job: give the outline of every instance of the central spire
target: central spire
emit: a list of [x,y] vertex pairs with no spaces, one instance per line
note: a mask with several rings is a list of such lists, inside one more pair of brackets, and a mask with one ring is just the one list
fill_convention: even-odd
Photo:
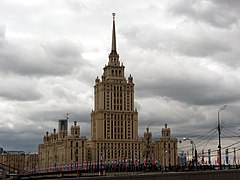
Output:
[[111,64],[118,65],[119,63],[119,55],[117,54],[116,43],[116,39],[115,24],[115,15],[117,14],[113,13],[112,12],[113,17],[113,21],[112,36],[112,44],[111,53],[109,55],[109,63]]
[[115,25],[115,15],[117,14],[113,13],[112,12],[113,17],[113,21],[112,36],[112,46],[111,53],[116,53],[117,55],[116,46],[116,40]]

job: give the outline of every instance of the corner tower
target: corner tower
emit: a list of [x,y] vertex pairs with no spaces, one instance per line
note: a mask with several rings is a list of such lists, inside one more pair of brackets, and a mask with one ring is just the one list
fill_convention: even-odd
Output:
[[[124,72],[125,67],[119,60],[119,56],[117,52],[116,43],[115,18],[115,13],[113,13],[112,41],[111,50],[109,57],[108,63],[103,69],[103,74],[101,79],[97,77],[95,81],[94,90],[94,108],[91,114],[91,140],[97,142],[96,147],[92,147],[97,149],[96,156],[101,156],[105,157],[106,152],[108,155],[107,159],[118,158],[124,156],[133,157],[136,152],[134,152],[135,144],[137,149],[138,135],[138,113],[134,106],[134,87],[133,78],[130,74],[126,80]],[[106,148],[106,143],[111,147],[110,149]]]

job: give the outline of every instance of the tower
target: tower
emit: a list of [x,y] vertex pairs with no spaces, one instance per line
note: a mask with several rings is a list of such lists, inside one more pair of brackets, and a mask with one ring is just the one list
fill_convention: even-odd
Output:
[[125,68],[122,62],[120,64],[119,55],[117,52],[116,43],[115,18],[115,13],[113,13],[112,41],[111,50],[109,57],[108,63],[103,69],[103,74],[100,80],[97,76],[95,81],[94,90],[94,108],[91,114],[91,131],[92,149],[97,150],[93,153],[93,157],[97,159],[100,157],[106,159],[117,159],[120,157],[125,157],[132,158],[137,156],[138,140],[138,112],[134,108],[134,87],[133,78],[130,74],[127,80],[125,77],[124,70]]
[[71,126],[71,135],[77,138],[80,137],[80,127],[81,126],[77,125],[77,121],[74,121],[74,125]]
[[68,116],[67,114],[66,119],[61,119],[58,121],[59,127],[58,132],[59,130],[58,134],[59,132],[59,138],[62,139],[66,138],[68,134]]

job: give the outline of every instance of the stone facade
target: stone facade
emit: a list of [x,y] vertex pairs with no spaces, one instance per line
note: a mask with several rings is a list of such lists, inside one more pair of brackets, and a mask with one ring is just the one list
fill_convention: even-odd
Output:
[[4,153],[0,154],[0,164],[2,164],[5,166],[6,170],[14,173],[18,173],[23,174],[27,172],[34,172],[36,169],[38,165],[38,154],[36,153],[26,153],[22,152],[20,153]]
[[172,137],[171,135],[171,131],[169,127],[168,128],[166,123],[165,126],[165,128],[162,128],[162,135],[159,139],[155,140],[155,147],[154,151],[155,157],[159,160],[161,165],[164,166],[178,165],[177,164],[177,159],[178,153],[177,142],[178,144],[177,138]]
[[67,126],[63,127],[62,126],[62,125],[66,125],[68,123],[67,119],[65,120],[59,120],[59,132],[57,133],[55,128],[53,131],[50,135],[47,131],[46,134],[43,138],[43,144],[38,145],[39,164],[39,168],[42,169],[47,169],[51,167],[69,165],[69,164],[73,164],[76,162],[80,163],[84,162],[87,158],[87,148],[86,144],[87,140],[85,136],[80,136],[80,127],[75,120],[74,125],[71,126],[71,130],[70,135],[68,135]]

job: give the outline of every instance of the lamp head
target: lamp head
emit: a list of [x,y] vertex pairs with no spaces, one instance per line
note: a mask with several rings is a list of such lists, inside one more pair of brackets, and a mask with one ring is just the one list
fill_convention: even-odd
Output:
[[226,105],[222,106],[219,110],[220,111],[225,110],[227,106],[228,105]]

